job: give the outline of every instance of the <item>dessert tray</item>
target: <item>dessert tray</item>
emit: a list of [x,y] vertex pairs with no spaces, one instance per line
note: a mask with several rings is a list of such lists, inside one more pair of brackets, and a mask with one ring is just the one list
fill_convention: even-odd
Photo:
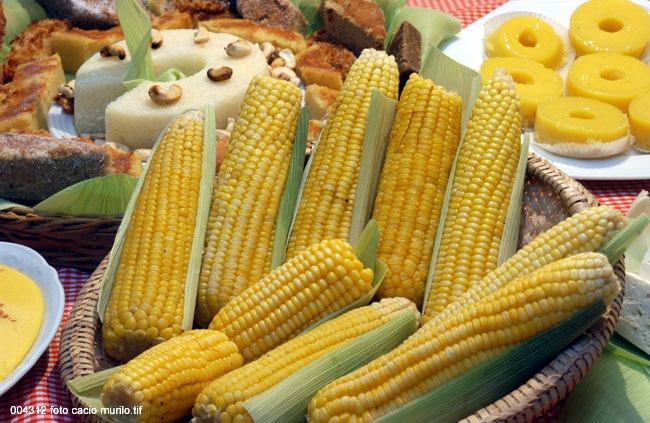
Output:
[[[442,50],[451,58],[473,69],[478,70],[483,62],[483,46],[484,24],[493,17],[506,13],[521,11],[539,13],[554,19],[568,28],[569,18],[576,7],[585,2],[582,0],[513,0],[506,3],[462,30],[456,38],[452,39],[442,46]],[[580,180],[630,180],[650,178],[650,155],[637,153],[633,148],[624,154],[604,159],[577,159],[555,155],[531,143],[531,150],[548,160],[569,176]],[[649,9],[648,1],[631,0]]]

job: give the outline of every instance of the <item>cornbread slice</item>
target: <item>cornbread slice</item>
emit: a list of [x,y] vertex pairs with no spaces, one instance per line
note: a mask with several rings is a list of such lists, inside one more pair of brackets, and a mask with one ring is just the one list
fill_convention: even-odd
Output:
[[326,116],[333,105],[339,92],[338,90],[334,90],[330,88],[315,84],[307,86],[305,94],[305,104],[309,112],[310,119],[317,119],[319,120]]
[[304,29],[306,22],[305,18],[300,9],[289,0],[239,0],[236,2],[238,12],[243,18],[252,20],[258,23],[301,33]]
[[[114,27],[107,30],[87,30],[76,28],[72,28],[68,30],[57,31],[52,34],[51,44],[52,52],[60,55],[65,72],[75,74],[84,62],[103,47],[114,43],[124,38],[120,27]],[[159,16],[152,18],[152,27],[159,29],[173,29],[192,28],[192,17],[187,13],[171,10]]]
[[355,56],[352,52],[341,46],[326,42],[318,42],[313,44],[305,50],[298,54],[296,58],[296,71],[306,85],[316,84],[328,87],[334,90],[340,90],[344,79],[355,60]]
[[280,48],[287,48],[291,50],[295,53],[299,53],[307,48],[307,43],[304,37],[300,33],[270,26],[259,24],[247,19],[236,19],[225,18],[221,19],[213,19],[201,21],[200,25],[206,27],[209,31],[230,34],[246,39],[253,42],[260,43],[267,41]]
[[383,45],[387,35],[384,26],[384,15],[380,6],[372,0],[323,0],[320,11],[323,21],[323,26],[329,37],[337,42],[346,46],[358,55],[366,48],[383,49]]
[[3,70],[3,79],[5,83],[11,81],[18,66],[30,62],[34,60],[48,57],[52,54],[51,43],[52,34],[57,31],[67,30],[68,26],[66,22],[62,20],[48,19],[33,22],[29,25],[17,36],[10,42],[11,50],[5,59]]
[[57,91],[57,87],[64,83],[64,76],[59,55],[52,56],[35,60],[18,66],[15,71],[13,81],[0,87],[0,131],[47,129],[47,113]]
[[78,139],[57,139],[47,136],[7,132],[0,134],[0,190],[0,197],[15,200],[40,201],[68,186],[86,179],[111,173],[111,159],[109,154],[102,148],[92,143],[83,142]]

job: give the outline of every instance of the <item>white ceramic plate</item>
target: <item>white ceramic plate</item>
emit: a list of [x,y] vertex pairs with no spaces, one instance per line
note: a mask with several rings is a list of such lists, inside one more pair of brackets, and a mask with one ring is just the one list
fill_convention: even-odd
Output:
[[[65,300],[63,289],[55,269],[50,266],[43,257],[30,248],[16,244],[4,242],[0,242],[0,263],[18,270],[30,277],[37,285],[41,291],[44,299],[44,316],[39,332],[32,346],[18,366],[4,380],[0,381],[0,397],[6,392],[28,372],[47,348],[50,342],[56,333],[62,318]],[[9,342],[3,339],[2,343]]]
[[[469,67],[478,71],[483,61],[483,47],[484,23],[493,17],[505,13],[520,11],[526,11],[542,14],[552,18],[568,28],[571,14],[585,0],[511,0],[465,28],[458,36],[445,44],[442,49],[449,56],[455,60]],[[628,153],[610,158],[589,160],[568,158],[559,156],[546,151],[532,144],[531,150],[545,158],[573,178],[587,180],[622,180],[645,179],[650,178],[650,154],[639,154],[631,149]],[[649,2],[641,0],[631,0],[637,3],[650,9]]]

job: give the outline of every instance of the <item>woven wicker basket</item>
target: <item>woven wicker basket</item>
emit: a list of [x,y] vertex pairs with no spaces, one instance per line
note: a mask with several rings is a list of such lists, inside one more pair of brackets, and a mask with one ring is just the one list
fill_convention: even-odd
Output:
[[[464,421],[470,422],[486,421],[513,422],[552,421],[566,396],[599,356],[612,333],[619,315],[623,294],[622,292],[610,306],[603,317],[586,332],[525,384],[498,401],[480,410]],[[595,198],[580,184],[566,176],[542,158],[532,154],[529,158],[523,205],[519,244],[524,245],[537,235],[568,216],[597,204]],[[62,382],[106,368],[118,364],[106,355],[101,346],[101,335],[96,309],[100,281],[107,262],[103,261],[79,295],[61,334],[59,364]],[[614,268],[622,284],[625,274],[622,259]],[[73,404],[79,407],[76,397],[72,397]]]
[[50,265],[57,267],[70,267],[87,271],[93,271],[110,250],[114,241],[121,219],[117,218],[85,218],[50,216],[46,216],[20,211],[6,211],[0,213],[0,241],[9,241],[27,246],[37,251],[46,258]]

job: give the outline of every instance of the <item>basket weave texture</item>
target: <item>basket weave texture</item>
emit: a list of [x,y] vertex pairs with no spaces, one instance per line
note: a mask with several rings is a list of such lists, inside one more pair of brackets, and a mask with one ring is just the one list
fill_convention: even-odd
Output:
[[[481,422],[539,422],[553,420],[569,392],[582,378],[601,353],[612,334],[620,312],[623,296],[622,292],[608,308],[602,318],[527,382],[506,396],[463,420],[468,423]],[[527,175],[524,194],[519,239],[519,247],[523,246],[539,234],[565,218],[584,209],[598,204],[595,198],[581,185],[564,174],[545,160],[531,153],[528,160]],[[61,334],[59,364],[62,382],[113,366],[119,364],[106,355],[102,348],[100,325],[96,311],[100,282],[107,263],[104,259],[81,291]],[[615,272],[623,286],[625,278],[624,264],[621,259],[615,266]],[[73,395],[72,399],[74,406],[81,406]],[[95,421],[93,416],[87,416],[85,421]]]
[[17,210],[0,212],[0,241],[13,242],[27,246],[39,252],[53,267],[69,267],[91,272],[96,269],[100,262],[109,252],[114,241],[121,219],[117,218],[87,218],[48,216],[44,216]]

